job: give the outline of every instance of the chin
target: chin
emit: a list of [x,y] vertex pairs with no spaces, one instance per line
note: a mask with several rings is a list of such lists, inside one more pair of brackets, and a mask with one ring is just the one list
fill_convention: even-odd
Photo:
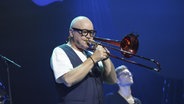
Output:
[[132,83],[134,83],[134,81],[132,80],[129,81]]
[[83,50],[85,50],[89,48],[89,46],[87,45],[80,45],[79,48]]
[[79,48],[82,50],[87,50],[89,48],[83,47]]
[[89,46],[88,45],[84,45],[83,48],[85,50],[89,48]]

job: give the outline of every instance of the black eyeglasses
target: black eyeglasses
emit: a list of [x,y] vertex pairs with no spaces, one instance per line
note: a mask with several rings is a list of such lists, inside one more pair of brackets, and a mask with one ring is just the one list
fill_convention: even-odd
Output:
[[83,35],[81,36],[85,36],[86,37],[89,33],[91,37],[94,37],[96,33],[96,31],[94,30],[80,29],[76,28],[72,28],[73,30],[78,32],[78,33]]

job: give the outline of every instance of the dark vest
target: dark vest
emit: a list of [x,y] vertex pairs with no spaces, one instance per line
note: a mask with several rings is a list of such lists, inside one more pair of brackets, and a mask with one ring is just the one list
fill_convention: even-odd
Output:
[[[95,65],[92,70],[94,71],[90,72],[89,72],[87,76],[80,82],[76,84],[71,87],[68,87],[63,84],[57,84],[56,82],[57,91],[58,89],[59,101],[60,103],[58,104],[103,104],[103,90],[102,86],[103,82],[102,77],[102,73],[99,69],[98,65]],[[68,46],[64,44],[65,45],[58,46],[64,50],[71,62],[74,68],[81,64],[82,62],[78,55],[75,53],[73,49]],[[92,55],[88,52],[86,52],[88,57],[89,56]]]

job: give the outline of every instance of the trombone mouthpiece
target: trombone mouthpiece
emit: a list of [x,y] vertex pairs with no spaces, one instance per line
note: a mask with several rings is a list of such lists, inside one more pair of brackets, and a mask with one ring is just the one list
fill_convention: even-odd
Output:
[[95,50],[98,44],[98,43],[94,41],[87,39],[89,40],[86,40],[87,45],[88,45],[90,50]]

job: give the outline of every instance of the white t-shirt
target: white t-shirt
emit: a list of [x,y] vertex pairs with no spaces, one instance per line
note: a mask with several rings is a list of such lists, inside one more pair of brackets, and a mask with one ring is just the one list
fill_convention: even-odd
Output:
[[[56,47],[53,51],[50,62],[51,66],[51,67],[53,70],[56,82],[59,83],[63,83],[63,81],[57,79],[66,73],[72,70],[73,68],[72,64],[69,59],[67,55],[62,48],[58,47]],[[83,53],[79,51],[74,49],[75,48],[72,48],[74,51],[79,57],[82,61],[83,63],[87,58],[87,56]],[[103,67],[101,60],[99,63],[98,61],[99,66],[102,67]]]

